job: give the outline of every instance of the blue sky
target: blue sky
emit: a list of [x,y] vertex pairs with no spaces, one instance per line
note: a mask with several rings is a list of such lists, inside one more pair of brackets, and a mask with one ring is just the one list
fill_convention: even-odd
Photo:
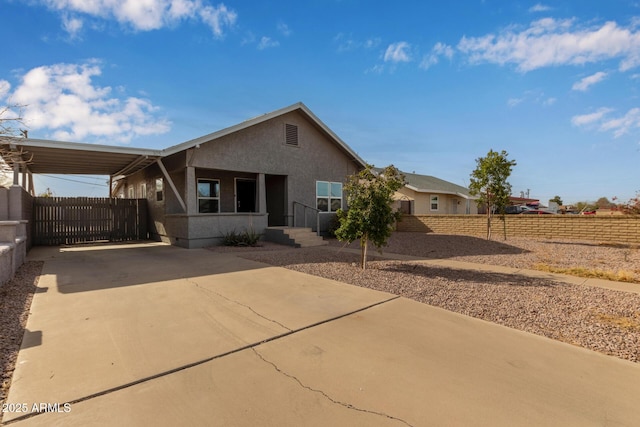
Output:
[[[637,1],[467,1],[445,2],[403,1],[392,3],[351,0],[324,0],[267,2],[187,0],[0,0],[0,34],[5,46],[0,64],[0,104],[14,102],[27,105],[24,115],[32,138],[163,148],[230,126],[246,119],[302,101],[365,160],[379,167],[392,163],[402,170],[431,175],[465,186],[477,159],[491,150],[506,150],[517,163],[510,180],[515,195],[525,192],[544,201],[558,194],[567,203],[603,197],[629,199],[640,189],[640,9]],[[106,195],[103,178],[70,177],[78,181],[98,183],[103,187],[38,176],[37,191],[50,187],[56,195]]]

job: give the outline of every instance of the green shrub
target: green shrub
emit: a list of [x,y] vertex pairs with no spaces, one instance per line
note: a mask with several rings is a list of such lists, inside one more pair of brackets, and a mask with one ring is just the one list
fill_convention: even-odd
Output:
[[248,246],[255,247],[259,241],[261,234],[258,233],[251,229],[238,234],[235,229],[224,234],[222,243],[226,246]]

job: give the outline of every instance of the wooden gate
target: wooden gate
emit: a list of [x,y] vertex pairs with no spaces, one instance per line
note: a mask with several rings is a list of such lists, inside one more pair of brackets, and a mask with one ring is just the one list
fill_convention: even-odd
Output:
[[51,246],[89,242],[107,241],[112,242],[148,239],[147,221],[147,205],[145,199],[94,198],[80,197],[66,198],[60,197],[35,197],[33,203],[33,245],[40,245]]

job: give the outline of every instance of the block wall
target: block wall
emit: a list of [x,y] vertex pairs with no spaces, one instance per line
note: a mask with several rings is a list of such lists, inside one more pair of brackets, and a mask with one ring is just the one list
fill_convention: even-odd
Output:
[[[494,217],[492,227],[494,236],[502,236],[506,224],[507,236],[518,237],[527,237],[545,239],[561,239],[640,244],[640,217],[632,216],[591,216],[569,215],[507,215],[504,222],[498,217]],[[487,221],[485,215],[403,215],[402,221],[397,224],[397,230],[407,232],[431,232],[441,234],[455,234],[475,236],[485,236]]]

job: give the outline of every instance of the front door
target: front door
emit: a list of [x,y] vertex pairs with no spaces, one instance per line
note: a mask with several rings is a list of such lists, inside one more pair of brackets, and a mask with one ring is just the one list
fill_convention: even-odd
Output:
[[236,212],[256,212],[256,181],[249,179],[236,179]]

